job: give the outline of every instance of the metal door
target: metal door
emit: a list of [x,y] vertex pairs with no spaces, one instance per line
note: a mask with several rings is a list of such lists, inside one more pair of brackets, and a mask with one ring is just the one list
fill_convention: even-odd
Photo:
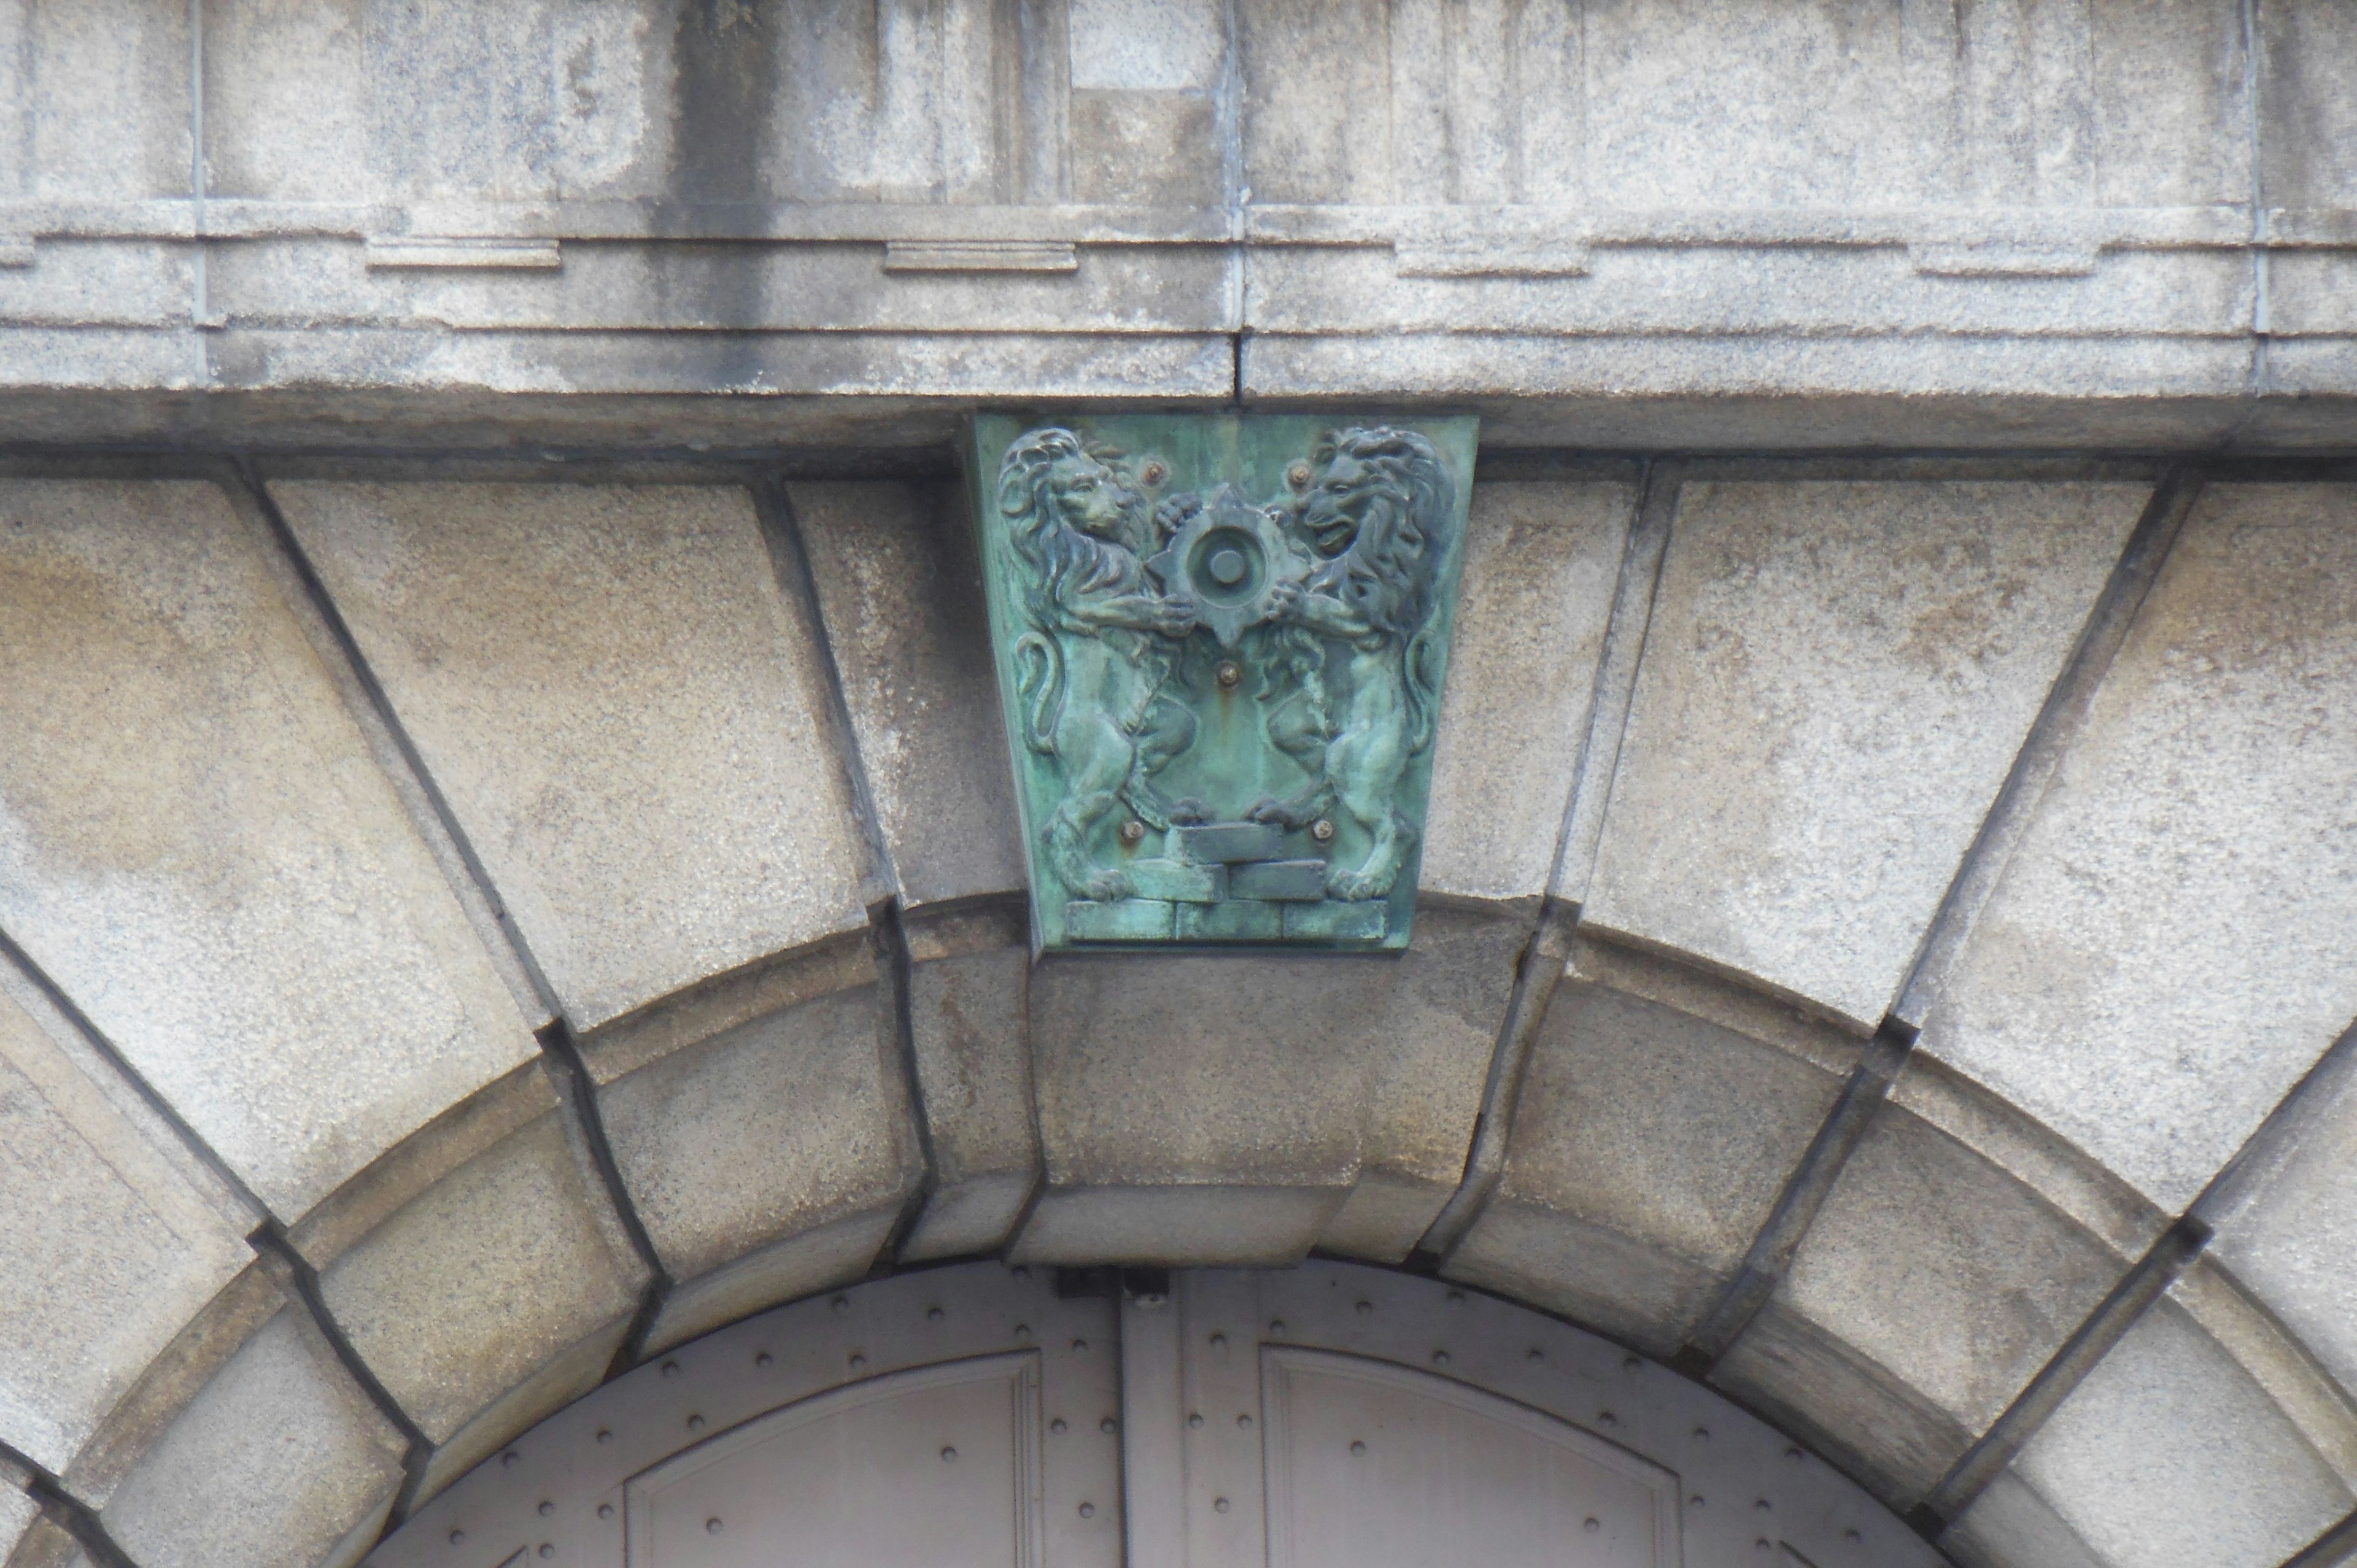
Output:
[[903,1275],[775,1310],[669,1352],[550,1418],[434,1499],[373,1552],[376,1568],[1418,1568],[1458,1559],[1537,1568],[1935,1568],[1934,1552],[1830,1467],[1707,1390],[1595,1337],[1492,1298],[1386,1271],[1318,1262],[1293,1269],[1067,1274],[981,1263]]

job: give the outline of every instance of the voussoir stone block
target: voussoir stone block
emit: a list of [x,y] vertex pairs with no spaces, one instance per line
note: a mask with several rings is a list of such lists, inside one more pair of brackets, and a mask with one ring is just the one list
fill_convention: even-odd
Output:
[[1013,1229],[1039,1178],[1040,1150],[1034,1120],[1028,998],[1030,955],[1027,910],[1020,898],[918,916],[908,922],[911,1044],[933,1157],[933,1186],[899,1255],[909,1262],[987,1252],[996,1249]]
[[20,1542],[33,1527],[39,1510],[38,1506],[16,1482],[0,1483],[0,1563],[12,1563]]
[[597,1384],[627,1326],[646,1277],[565,1106],[537,1062],[449,1112],[379,1161],[290,1238],[317,1267],[327,1308],[358,1353],[436,1448],[426,1489],[461,1472],[524,1426]]
[[970,506],[958,486],[871,482],[796,484],[789,489],[877,814],[904,897],[909,905],[1024,888],[1024,862]]
[[2313,1099],[2277,1136],[2271,1137],[2254,1152],[2214,1210],[2203,1214],[2217,1229],[2207,1255],[2260,1299],[2345,1390],[2357,1389],[2357,1052],[2343,1045],[2314,1087]]
[[1447,1274],[1541,1305],[1664,1355],[1675,1350],[1730,1277],[1835,1097],[1857,1045],[1798,1013],[1709,978],[1590,941],[1581,942],[1552,1002],[1523,1071],[1498,1190],[1444,1266]]
[[[187,1320],[253,1259],[218,1192],[200,1183],[156,1136],[169,1132],[135,1120],[70,1057],[47,1027],[16,998],[13,972],[0,972],[0,1439],[54,1473],[63,1472],[97,1424]],[[38,997],[25,1001],[46,1015]]]
[[2064,1401],[2014,1464],[2014,1472],[2085,1541],[2105,1568],[2274,1568],[2352,1509],[2357,1499],[2256,1381],[2171,1298],[2165,1297],[2145,1315]]
[[277,483],[273,490],[577,1029],[587,1029],[680,988],[863,923],[865,854],[830,725],[815,630],[780,584],[750,497],[738,487],[531,484],[349,484]]
[[4,1560],[7,1568],[96,1568],[70,1533],[45,1514],[36,1514],[15,1544],[12,1553]]
[[865,1273],[923,1173],[919,1140],[889,1003],[860,943],[850,940],[812,956],[798,1000],[638,1063],[619,1050],[588,1058],[614,1156],[633,1204],[675,1285],[652,1329],[651,1346],[667,1346],[758,1309]]
[[1545,892],[1587,729],[1597,671],[1636,499],[1634,484],[1624,481],[1477,483],[1471,493],[1458,604],[1437,730],[1420,885],[1425,891],[1497,899],[1531,897]]
[[1016,1243],[1014,1256],[1041,1262],[1261,1263],[1295,1262],[1316,1244],[1397,1262],[1415,1245],[1459,1177],[1524,929],[1514,920],[1426,902],[1418,907],[1414,941],[1404,956],[1168,954],[1053,956],[1034,968],[1030,985],[1033,1061],[1047,1187]]
[[1940,1548],[1964,1568],[2020,1568],[2024,1564],[2036,1564],[2038,1568],[2106,1568],[2093,1552],[2049,1504],[2013,1472],[2002,1472],[1939,1541]]
[[290,1219],[415,1126],[534,1053],[530,1032],[284,595],[263,533],[207,483],[10,480],[0,484],[0,916],[4,928],[273,1210]]
[[299,1305],[275,1313],[224,1361],[116,1487],[100,1516],[107,1530],[135,1562],[184,1568],[343,1568],[371,1544],[401,1480],[404,1444],[345,1370]]
[[1886,1107],[1846,1165],[1770,1307],[1719,1363],[1713,1379],[1812,1435],[1901,1509],[1920,1500],[1974,1437],[1988,1427],[2131,1263],[2007,1172],[1901,1108]]
[[2256,485],[2215,486],[2200,499],[1986,909],[1923,1035],[1922,1047],[2018,1103],[2104,1162],[2165,1209],[2182,1209],[2357,1013],[2357,882],[2348,875],[2348,843],[2357,829],[2357,708],[2340,699],[2357,687],[2357,486]]
[[1681,492],[1584,919],[1595,927],[1686,952],[1870,1026],[1889,1008],[1917,945],[2089,613],[2148,491],[2132,483],[1689,481]]

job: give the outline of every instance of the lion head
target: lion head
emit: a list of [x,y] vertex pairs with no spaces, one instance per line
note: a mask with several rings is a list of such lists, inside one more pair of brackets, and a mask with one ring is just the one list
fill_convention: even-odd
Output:
[[1382,628],[1405,637],[1422,623],[1454,515],[1453,481],[1432,442],[1414,432],[1383,427],[1352,427],[1322,435],[1312,455],[1312,481],[1296,510],[1295,527],[1322,564],[1312,573],[1310,587],[1350,600]]
[[1052,625],[1059,607],[1070,596],[1113,590],[1135,568],[1137,536],[1146,525],[1142,498],[1116,467],[1070,430],[1049,427],[1028,432],[1008,447],[1001,462],[996,503],[1008,523],[1014,551],[1031,567],[1029,591],[1035,618]]

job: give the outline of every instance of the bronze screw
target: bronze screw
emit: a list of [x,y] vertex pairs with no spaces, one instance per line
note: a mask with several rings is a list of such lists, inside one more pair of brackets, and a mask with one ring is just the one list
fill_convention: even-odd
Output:
[[1146,826],[1141,821],[1131,820],[1123,823],[1119,831],[1119,836],[1123,843],[1129,845],[1135,845],[1143,840],[1146,832]]
[[1144,484],[1150,488],[1159,486],[1167,477],[1168,471],[1159,460],[1148,461],[1142,468],[1140,477]]
[[1321,818],[1313,822],[1310,832],[1313,839],[1321,843],[1330,842],[1334,835],[1335,830],[1333,822],[1328,819]]
[[1291,488],[1297,489],[1306,488],[1309,481],[1310,472],[1308,465],[1304,463],[1296,463],[1287,469],[1286,479]]
[[1224,691],[1233,691],[1242,682],[1243,672],[1239,664],[1232,660],[1224,660],[1218,665],[1215,671],[1215,678],[1220,687]]

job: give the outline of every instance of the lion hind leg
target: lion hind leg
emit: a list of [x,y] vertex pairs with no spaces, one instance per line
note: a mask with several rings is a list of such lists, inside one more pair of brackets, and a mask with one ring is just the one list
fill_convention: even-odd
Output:
[[1087,854],[1086,840],[1097,821],[1120,801],[1116,791],[1097,791],[1068,797],[1051,816],[1043,835],[1051,866],[1069,890],[1076,897],[1097,901],[1112,901],[1128,897],[1131,888],[1128,878],[1117,870],[1094,864]]
[[1419,837],[1415,826],[1395,808],[1384,811],[1367,858],[1357,870],[1330,870],[1327,884],[1329,896],[1339,899],[1356,901],[1388,897],[1406,857]]

